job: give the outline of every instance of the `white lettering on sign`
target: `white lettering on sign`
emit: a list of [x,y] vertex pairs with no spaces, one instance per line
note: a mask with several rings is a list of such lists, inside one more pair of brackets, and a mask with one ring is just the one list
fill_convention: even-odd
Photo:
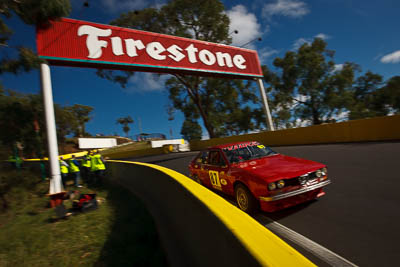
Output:
[[171,55],[168,56],[177,62],[178,62],[184,58],[186,56],[180,52],[184,50],[183,49],[176,45],[171,45],[167,50]]
[[225,65],[229,67],[233,67],[232,60],[230,54],[226,53],[218,52],[216,53],[217,57],[218,65],[221,66],[225,66]]
[[124,54],[122,46],[122,42],[120,37],[113,37],[111,38],[112,44],[112,50],[114,54],[115,55],[117,56],[122,55]]
[[[186,57],[188,57],[188,61],[193,64],[198,62],[198,58],[203,64],[210,66],[216,64],[221,67],[235,67],[242,70],[247,68],[246,64],[246,60],[242,55],[238,54],[233,55],[233,59],[229,53],[218,52],[214,53],[206,49],[199,50],[194,44],[191,44],[185,48],[182,48],[175,44],[172,45],[166,48],[159,42],[151,42],[146,45],[140,40],[128,39],[124,39],[125,47],[123,45],[122,39],[116,35],[111,38],[111,48],[114,55],[119,56],[124,55],[124,48],[126,53],[130,57],[135,57],[139,56],[138,51],[145,49],[147,55],[154,59],[159,61],[166,60],[167,57],[165,52],[168,52],[168,57],[177,62],[179,62]],[[102,48],[107,48],[108,44],[107,40],[99,40],[99,37],[109,37],[112,33],[112,29],[102,29],[87,25],[83,25],[78,28],[77,36],[87,35],[86,40],[86,46],[89,53],[88,58],[96,59],[102,57]]]
[[141,40],[127,39],[125,41],[127,54],[129,57],[133,57],[138,56],[137,51],[137,50],[141,50],[145,48],[145,47]]
[[211,65],[215,64],[216,60],[214,54],[209,51],[205,49],[199,52],[199,57],[202,62],[207,65]]
[[163,52],[167,50],[158,42],[152,42],[148,44],[147,43],[146,51],[148,55],[157,60],[163,60],[167,57],[164,55],[159,55]]
[[190,64],[191,63],[197,63],[196,54],[194,53],[198,52],[198,49],[193,46],[195,45],[191,44],[186,48],[184,49],[186,50],[188,54]]
[[233,58],[234,65],[240,69],[245,69],[246,67],[247,66],[243,64],[246,62],[246,61],[242,55],[235,55]]
[[88,58],[93,58],[93,59],[101,57],[102,53],[102,49],[104,46],[104,49],[108,45],[107,41],[97,39],[99,38],[97,37],[106,37],[110,36],[112,32],[111,29],[104,30],[91,26],[87,25],[83,25],[78,28],[78,36],[87,35],[86,43],[87,49],[88,47],[89,53]]

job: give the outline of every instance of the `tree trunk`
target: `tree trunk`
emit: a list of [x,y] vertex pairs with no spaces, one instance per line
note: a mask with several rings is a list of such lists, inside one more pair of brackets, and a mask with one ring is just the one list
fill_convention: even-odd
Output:
[[201,118],[202,116],[203,123],[205,127],[208,132],[210,138],[214,138],[216,137],[214,132],[214,128],[210,125],[208,121],[208,117],[206,113],[202,107],[200,101],[200,100],[195,102],[200,112]]
[[200,113],[204,126],[208,132],[210,138],[215,138],[214,128],[209,123],[207,114],[203,108],[202,105],[201,99],[198,93],[198,90],[199,82],[195,83],[195,88],[182,77],[179,75],[175,75],[175,77],[185,85],[187,92],[189,96],[193,101],[197,107]]
[[311,96],[311,107],[312,111],[313,125],[317,125],[321,124],[321,122],[319,116],[320,115],[317,108],[315,104],[315,101],[313,96]]

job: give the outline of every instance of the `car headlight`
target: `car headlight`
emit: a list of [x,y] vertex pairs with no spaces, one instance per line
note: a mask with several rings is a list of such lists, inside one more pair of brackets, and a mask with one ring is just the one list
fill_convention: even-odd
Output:
[[322,170],[320,169],[315,172],[316,177],[320,178],[321,176],[322,178]]
[[273,182],[268,184],[268,188],[271,192],[272,191],[276,189],[276,184]]
[[280,189],[284,187],[285,185],[285,184],[284,180],[279,180],[276,184],[276,186]]
[[323,175],[327,175],[327,168],[325,167],[321,169],[323,174]]

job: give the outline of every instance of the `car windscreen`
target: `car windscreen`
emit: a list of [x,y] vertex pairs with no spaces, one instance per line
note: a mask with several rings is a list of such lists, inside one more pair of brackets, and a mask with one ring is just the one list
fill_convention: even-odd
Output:
[[278,153],[276,152],[271,149],[270,148],[258,143],[254,142],[253,143],[249,143],[249,145],[238,145],[230,147],[224,148],[223,151],[225,154],[230,163],[235,163],[249,160],[256,159],[276,154]]

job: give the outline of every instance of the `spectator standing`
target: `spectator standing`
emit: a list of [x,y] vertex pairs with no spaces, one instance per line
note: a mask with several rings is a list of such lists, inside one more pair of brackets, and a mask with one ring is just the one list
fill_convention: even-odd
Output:
[[81,175],[80,174],[80,170],[79,166],[80,166],[79,162],[76,160],[75,155],[72,155],[72,157],[69,161],[69,167],[70,173],[71,173],[73,177],[75,182],[75,186],[78,187],[82,187],[80,184]]
[[99,153],[97,149],[91,157],[91,171],[94,184],[96,184],[103,181],[99,180],[102,179],[104,174],[105,168],[106,170],[105,164],[105,160]]
[[91,156],[90,158],[89,151],[83,158],[81,162],[82,162],[81,166],[82,166],[81,170],[82,174],[82,177],[85,181],[87,183],[89,182],[90,178],[91,161]]
[[61,175],[62,179],[62,183],[64,188],[66,187],[66,182],[69,171],[69,166],[64,160],[62,156],[59,159]]

